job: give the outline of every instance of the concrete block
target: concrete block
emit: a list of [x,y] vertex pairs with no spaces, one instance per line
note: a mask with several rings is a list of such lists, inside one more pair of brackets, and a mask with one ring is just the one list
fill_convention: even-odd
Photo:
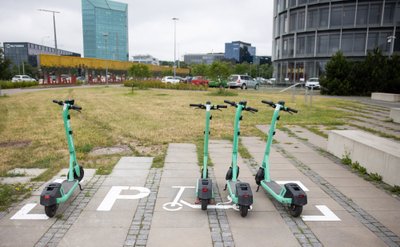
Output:
[[400,102],[400,94],[381,93],[376,92],[375,92],[371,94],[371,99],[374,100],[379,100],[393,102]]
[[392,122],[400,123],[400,108],[391,108],[390,111],[390,118],[394,121]]
[[396,142],[361,131],[355,130],[334,130],[329,133],[328,142],[328,151],[341,159],[347,153],[353,162],[357,161],[362,166],[366,168],[369,173],[377,173],[382,176],[383,181],[393,186],[396,185],[400,185],[400,144]]

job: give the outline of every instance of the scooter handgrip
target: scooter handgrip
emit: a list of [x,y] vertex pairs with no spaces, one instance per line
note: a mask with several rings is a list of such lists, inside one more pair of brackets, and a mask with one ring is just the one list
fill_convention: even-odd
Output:
[[74,110],[78,110],[78,111],[82,110],[82,107],[76,105],[72,105],[70,108]]
[[289,112],[298,113],[298,110],[297,110],[287,107],[287,111]]
[[224,101],[224,102],[233,106],[237,105],[236,104],[236,103],[231,101],[225,100]]
[[258,109],[250,107],[246,107],[246,110],[254,112],[258,112]]
[[190,104],[190,107],[200,107],[203,105],[201,104]]
[[54,100],[51,102],[61,105],[63,105],[63,101]]
[[276,105],[271,101],[262,100],[261,102],[265,104],[267,104],[271,106]]
[[223,108],[227,108],[227,106],[225,105],[217,105],[217,109]]

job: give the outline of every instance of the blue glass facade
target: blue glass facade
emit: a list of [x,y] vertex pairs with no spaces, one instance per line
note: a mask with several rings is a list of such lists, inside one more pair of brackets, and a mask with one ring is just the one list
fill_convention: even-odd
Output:
[[256,48],[251,46],[251,45],[252,44],[239,41],[235,41],[230,43],[225,43],[225,58],[231,60],[235,60],[237,63],[248,62],[248,63],[253,62],[253,57],[255,56],[256,52]]
[[84,57],[106,59],[115,60],[128,61],[129,57],[128,46],[128,4],[105,0],[82,0],[82,16],[83,30],[84,52]]

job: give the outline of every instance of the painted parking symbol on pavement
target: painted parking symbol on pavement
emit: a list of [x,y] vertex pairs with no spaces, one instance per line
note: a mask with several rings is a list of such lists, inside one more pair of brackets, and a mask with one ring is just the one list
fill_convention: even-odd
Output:
[[9,219],[14,220],[46,220],[50,218],[45,214],[29,214],[29,212],[38,204],[34,203],[29,203],[24,206]]
[[[112,208],[114,204],[117,199],[121,199],[126,200],[126,199],[135,200],[140,199],[146,197],[150,194],[150,190],[149,189],[145,187],[125,186],[112,186],[104,199],[97,209],[97,211],[110,211]],[[138,192],[137,194],[121,195],[121,192],[124,190],[134,191]]]

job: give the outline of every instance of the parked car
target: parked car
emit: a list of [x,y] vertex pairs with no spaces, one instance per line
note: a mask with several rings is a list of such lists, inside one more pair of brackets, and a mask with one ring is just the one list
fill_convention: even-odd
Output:
[[23,81],[31,82],[36,81],[36,79],[29,77],[31,76],[25,75],[16,75],[12,78],[12,82],[25,82]]
[[170,76],[166,76],[164,77],[163,77],[161,81],[165,83],[173,83],[173,84],[181,82],[180,81],[180,79],[176,77]]
[[260,83],[258,82],[251,77],[246,75],[231,75],[228,80],[228,86],[231,88],[240,88],[242,89],[253,88],[258,91]]
[[227,82],[227,80],[223,79],[221,79],[217,78],[219,79],[209,81],[208,84],[209,87],[215,87],[226,88],[228,87]]
[[320,89],[319,78],[309,78],[306,82],[305,87],[309,89]]
[[257,77],[254,79],[258,82],[259,82],[260,85],[268,84],[268,83],[267,79],[266,79],[262,77]]
[[209,81],[209,79],[208,81],[205,77],[201,76],[194,76],[191,81],[192,84],[197,85],[208,85]]

